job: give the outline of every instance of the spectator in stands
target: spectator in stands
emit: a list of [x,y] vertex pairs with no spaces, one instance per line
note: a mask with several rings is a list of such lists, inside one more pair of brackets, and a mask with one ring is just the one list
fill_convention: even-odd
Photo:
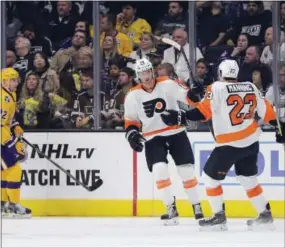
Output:
[[[162,63],[169,63],[173,65],[174,65],[175,71],[178,76],[180,80],[187,81],[189,77],[189,71],[186,64],[185,60],[182,54],[172,46],[164,51],[164,54]],[[174,41],[175,41],[184,48],[184,50],[189,61],[189,44],[187,41],[187,32],[184,30],[179,28],[173,31],[173,36],[172,34]],[[196,61],[203,57],[199,48],[196,48]]]
[[266,29],[270,26],[271,26],[272,19],[271,15],[271,11],[267,10],[263,11],[263,2],[261,1],[248,1],[245,15],[238,19],[237,20],[233,34],[232,39],[235,40],[238,35],[242,33],[242,34],[245,33],[249,35],[249,45],[259,45],[263,43],[264,41],[264,37]]
[[106,35],[103,41],[102,46],[102,52],[103,74],[103,78],[109,77],[108,76],[108,74],[111,60],[122,61],[123,59],[123,57],[122,56],[118,54],[117,47],[117,42],[115,37],[108,35]]
[[281,31],[285,32],[285,2],[283,1],[281,2],[280,3],[280,25]]
[[239,82],[243,82],[247,81],[252,82],[252,73],[253,67],[259,64],[260,62],[260,51],[259,47],[255,46],[249,46],[246,51],[246,55],[244,61],[245,62],[241,65],[238,76],[238,80]]
[[[266,47],[263,50],[260,60],[261,62],[270,66],[272,65],[273,57],[273,29],[272,27],[268,27],[265,33],[265,43]],[[280,61],[284,61],[285,59],[285,44],[284,41],[281,45],[280,50]]]
[[135,65],[135,61],[142,58],[146,57],[146,58],[150,59],[149,56],[150,53],[156,53],[157,51],[155,47],[155,41],[151,33],[147,32],[143,32],[141,38],[140,42],[139,47],[137,50],[132,52],[129,57],[132,60],[126,64],[130,68],[134,70]]
[[50,109],[49,115],[50,123],[50,128],[72,128],[71,113],[73,106],[77,104],[76,100],[75,102],[77,91],[75,85],[74,80],[72,76],[69,72],[64,72],[64,71],[60,73],[60,83],[61,87],[59,88],[57,92],[52,93],[52,92],[48,93],[48,98]]
[[11,42],[14,43],[17,36],[22,26],[22,22],[14,15],[13,16],[13,11],[11,8],[7,8],[6,17],[6,39]]
[[[238,76],[238,80],[239,82],[243,82],[247,81],[252,82],[252,75],[253,69],[257,67],[258,66],[260,66],[260,70],[262,71],[261,75],[266,74],[266,73],[270,76],[267,76],[267,81],[264,80],[264,83],[270,84],[272,81],[271,69],[266,65],[260,63],[260,49],[256,46],[250,46],[246,51],[244,62],[241,66],[239,72]],[[267,87],[264,86],[265,90]]]
[[101,112],[106,120],[104,124],[104,128],[110,128],[123,129],[124,121],[123,117],[124,113],[124,100],[127,93],[130,89],[131,88],[135,86],[134,77],[134,71],[130,68],[126,67],[121,70],[119,80],[119,89],[112,100],[109,103],[109,104],[108,108]]
[[50,39],[42,34],[41,29],[41,28],[36,29],[36,27],[32,24],[25,24],[22,29],[22,32],[23,36],[30,40],[31,46],[31,53],[34,53],[40,51],[47,55],[49,57],[51,57],[53,53],[52,48],[52,43]]
[[93,71],[91,70],[85,70],[87,71],[83,71],[80,77],[81,84],[81,90],[76,96],[72,110],[71,117],[74,127],[79,128],[91,128],[93,125],[93,98],[94,100],[93,93],[94,82],[93,79]]
[[221,61],[225,59],[233,59],[237,61],[239,65],[242,65],[245,57],[246,51],[246,50],[248,47],[248,35],[246,34],[240,34],[237,41],[237,46],[235,47],[230,47],[225,51],[222,53],[219,59],[219,61]]
[[102,80],[101,89],[105,94],[106,101],[107,99],[113,98],[117,90],[120,73],[121,69],[126,65],[120,61],[112,60],[110,62],[109,72],[108,77],[104,80]]
[[183,7],[181,3],[177,1],[171,1],[170,3],[169,1],[168,13],[157,23],[156,28],[154,34],[160,36],[169,37],[171,38],[173,31],[178,28],[181,28],[187,31],[188,23],[188,21],[186,17],[183,13]]
[[82,71],[90,69],[92,70],[93,60],[93,52],[91,48],[87,46],[83,47],[81,47],[74,55],[72,59],[74,66],[72,73],[72,76],[74,80],[77,91],[79,91],[81,90],[80,85],[81,85],[80,80],[80,75]]
[[263,64],[258,64],[254,66],[253,65],[252,74],[252,81],[256,86],[262,94],[264,97],[271,83],[272,79],[272,75],[271,71],[268,66],[266,66]]
[[280,121],[285,121],[285,63],[283,62],[281,62],[280,67],[280,81],[279,98],[279,102],[278,106],[276,106],[274,90],[273,85],[270,86],[266,94],[266,98],[274,105],[280,110]]
[[204,48],[208,46],[217,46],[224,43],[224,37],[225,37],[228,26],[228,24],[227,20],[225,16],[222,12],[222,2],[220,1],[214,1],[212,2],[204,2],[205,4],[203,6],[202,11],[198,16],[198,20],[199,24],[198,29],[198,37],[200,41],[202,47]]
[[24,84],[22,88],[21,96],[18,102],[17,106],[20,112],[21,119],[19,123],[22,123],[25,129],[41,128],[43,125],[42,121],[43,121],[41,112],[43,112],[43,108],[48,107],[44,105],[44,94],[41,88],[40,78],[34,73],[32,72],[27,75],[27,76]]
[[87,40],[87,36],[85,32],[80,31],[76,31],[73,36],[72,41],[72,47],[62,50],[58,51],[52,59],[51,62],[51,69],[54,69],[58,74],[62,71],[67,71],[71,72],[72,71],[74,66],[71,58],[75,55],[76,51],[80,49],[81,47],[86,46]]
[[76,16],[71,14],[72,6],[72,5],[71,1],[63,1],[61,0],[57,2],[57,13],[54,15],[51,14],[49,17],[49,21],[48,21],[50,37],[53,43],[53,46],[54,50],[58,50],[59,48],[60,43],[70,36],[74,33],[75,26],[77,22],[77,18]]
[[106,35],[106,34],[111,35],[115,37],[117,41],[117,50],[119,54],[125,57],[129,56],[133,50],[133,46],[132,42],[129,37],[125,34],[116,30],[116,16],[115,16],[111,14],[107,14],[101,18],[100,27],[101,34],[100,37],[100,43],[101,45],[103,41]]
[[178,77],[176,73],[175,72],[173,65],[169,63],[163,63],[159,65],[158,65],[156,69],[157,78],[158,77],[164,77],[166,76],[172,79],[173,80],[178,80]]
[[21,92],[21,88],[23,84],[25,79],[26,73],[32,69],[33,65],[33,55],[31,55],[30,50],[31,46],[30,41],[26,38],[22,37],[18,37],[15,42],[15,46],[16,56],[17,56],[16,61],[13,66],[13,68],[17,70],[19,73],[21,80],[21,82],[18,87],[17,96]]
[[207,87],[213,83],[214,82],[214,78],[209,74],[209,68],[207,62],[202,58],[203,59],[199,59],[196,63],[196,69],[195,73],[194,80],[190,86],[190,87],[193,92],[197,97],[200,101],[203,98]]
[[[92,38],[90,36],[89,29],[90,26],[88,22],[84,21],[78,21],[76,24],[75,28],[75,32],[79,31],[84,32],[86,33],[87,39],[86,37],[87,42],[86,44],[91,47],[92,47]],[[72,37],[69,37],[66,39],[60,44],[59,49],[59,50],[64,49],[70,48],[72,45]]]
[[6,53],[6,67],[13,67],[13,66],[16,61],[16,56],[13,50],[7,50]]
[[50,66],[47,55],[46,55],[42,52],[36,52],[34,58],[33,62],[34,68],[33,70],[36,75],[40,78],[40,84],[42,88],[43,91],[47,93],[52,92],[56,92],[60,87],[59,77],[58,76],[54,70],[50,68]]
[[137,8],[136,3],[134,2],[126,2],[122,7],[122,13],[117,14],[116,25],[116,30],[123,33],[127,34],[135,46],[139,46],[141,36],[143,32],[152,32],[151,27],[149,23],[144,19],[140,18],[136,16]]

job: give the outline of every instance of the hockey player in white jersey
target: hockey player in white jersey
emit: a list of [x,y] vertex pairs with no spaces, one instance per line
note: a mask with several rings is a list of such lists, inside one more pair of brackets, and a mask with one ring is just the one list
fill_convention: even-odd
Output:
[[[161,116],[162,120],[169,126],[177,125],[177,123],[184,123],[188,120],[207,120],[212,119],[215,136],[216,146],[205,165],[203,175],[207,195],[214,214],[212,217],[198,221],[202,228],[206,227],[221,230],[227,230],[225,210],[225,206],[223,202],[223,191],[220,181],[225,178],[230,168],[234,165],[237,177],[244,188],[246,193],[259,215],[256,219],[247,221],[247,224],[250,229],[258,225],[269,224],[270,227],[273,220],[269,203],[264,197],[263,190],[258,181],[256,176],[258,171],[257,163],[259,148],[258,136],[262,131],[254,119],[255,113],[267,123],[277,126],[276,116],[272,106],[259,92],[255,85],[249,82],[238,83],[236,79],[239,71],[236,61],[230,60],[225,60],[219,65],[220,81],[216,82],[209,86],[203,100],[195,108],[184,113],[176,110],[166,110]],[[276,134],[277,143],[285,143],[285,124],[281,122],[283,136],[279,133]]]
[[[186,131],[185,126],[178,123],[174,126],[168,126],[164,124],[159,115],[168,107],[179,111],[178,100],[188,104],[194,104],[189,98],[190,94],[187,87],[169,79],[168,77],[155,78],[152,63],[144,58],[137,61],[135,66],[137,76],[141,83],[129,91],[126,97],[124,106],[125,110],[124,117],[125,123],[126,137],[132,149],[137,152],[142,152],[144,142],[145,154],[149,171],[153,173],[156,181],[157,188],[162,194],[163,201],[167,208],[167,213],[161,216],[161,219],[165,221],[165,225],[178,224],[178,212],[176,207],[175,198],[171,191],[171,181],[168,169],[168,165],[167,155],[170,154],[175,162],[179,174],[183,182],[184,188],[193,207],[194,214],[196,219],[200,219],[204,217],[202,211],[197,191],[198,182],[195,176],[194,165],[194,157],[191,146]],[[142,134],[139,133],[142,129]]]

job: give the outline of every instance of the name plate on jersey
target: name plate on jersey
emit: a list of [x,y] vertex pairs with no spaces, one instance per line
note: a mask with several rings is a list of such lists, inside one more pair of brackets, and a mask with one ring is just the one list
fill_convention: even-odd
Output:
[[253,89],[252,85],[248,84],[231,84],[226,86],[228,91],[228,93],[244,92],[254,92],[254,87]]

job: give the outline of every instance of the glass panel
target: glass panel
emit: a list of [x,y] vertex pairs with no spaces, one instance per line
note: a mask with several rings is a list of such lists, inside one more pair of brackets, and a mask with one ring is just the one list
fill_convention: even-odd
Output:
[[[217,69],[219,62],[226,58],[236,59],[240,66],[239,81],[253,81],[265,95],[272,81],[272,28],[272,2],[264,2],[220,1],[210,2],[206,1],[188,2],[101,2],[95,5],[90,1],[80,3],[59,1],[24,1],[6,4],[7,23],[6,27],[7,63],[19,71],[21,80],[17,93],[20,120],[26,129],[51,129],[92,130],[96,129],[123,130],[124,100],[127,90],[138,83],[134,70],[135,60],[144,57],[149,58],[153,65],[157,76],[167,75],[190,86],[200,100],[204,96],[206,87],[218,78]],[[157,41],[150,34],[170,38],[183,45],[187,59],[187,64],[182,54],[170,46]],[[188,130],[208,130],[207,124],[191,122]],[[283,5],[281,3],[280,28],[284,29]],[[283,51],[281,46],[279,59],[283,60]],[[280,42],[284,42],[284,33],[282,33]],[[32,15],[26,15],[27,10]],[[279,74],[279,69],[273,73]],[[282,93],[282,78],[280,89]]]

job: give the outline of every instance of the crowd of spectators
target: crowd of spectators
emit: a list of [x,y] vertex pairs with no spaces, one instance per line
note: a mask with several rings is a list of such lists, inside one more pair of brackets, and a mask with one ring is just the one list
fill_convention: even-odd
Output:
[[[152,2],[119,2],[112,5],[108,2],[100,2],[100,28],[100,38],[101,54],[93,54],[93,42],[92,1],[8,1],[6,5],[6,37],[7,41],[6,66],[18,69],[21,80],[17,91],[18,107],[18,117],[25,129],[54,129],[93,128],[93,114],[100,114],[102,128],[123,129],[124,98],[129,89],[137,84],[134,66],[136,60],[145,57],[152,62],[157,76],[167,76],[187,84],[200,99],[204,96],[205,88],[217,79],[217,66],[225,58],[235,59],[241,67],[238,78],[241,81],[250,81],[256,85],[262,93],[274,101],[274,95],[272,89],[272,48],[273,38],[271,2],[257,1],[196,1],[196,50],[194,56],[190,52],[189,37],[195,33],[188,33],[188,15],[187,2],[162,2],[158,5]],[[156,42],[152,34],[171,38],[183,47],[188,58],[195,56],[196,66],[194,81],[189,80],[189,72],[183,56],[174,48]],[[285,2],[280,2],[280,20],[281,40],[280,55],[281,61],[285,61]],[[282,63],[280,71],[280,103],[285,110],[285,65]],[[94,84],[100,83],[100,94],[101,113],[94,113]],[[94,56],[101,61],[101,82],[94,82],[93,67]]]

